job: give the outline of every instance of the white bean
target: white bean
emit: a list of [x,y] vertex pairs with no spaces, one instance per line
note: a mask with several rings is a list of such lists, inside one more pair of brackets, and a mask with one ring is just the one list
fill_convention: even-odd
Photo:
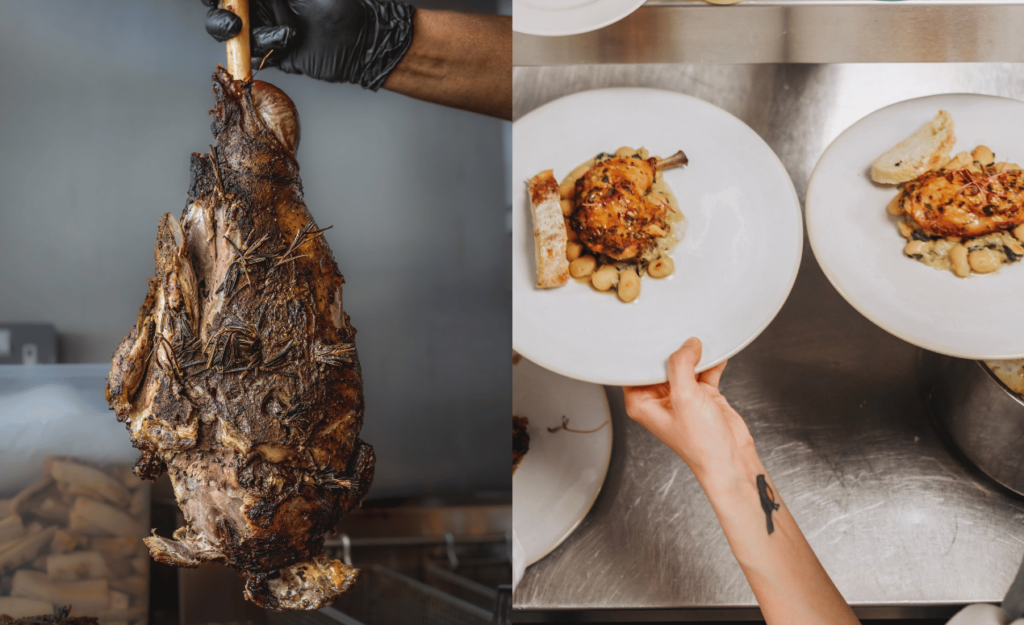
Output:
[[624,302],[632,302],[637,298],[640,292],[640,278],[634,269],[630,268],[622,271],[619,277],[619,282],[617,292],[619,299]]
[[571,262],[569,268],[570,275],[575,278],[583,278],[592,274],[596,265],[596,259],[590,255],[584,255]]
[[648,265],[648,274],[654,278],[663,278],[672,274],[674,270],[674,262],[669,256],[662,256]]
[[972,272],[968,261],[968,251],[966,247],[962,245],[957,245],[950,250],[949,257],[954,274],[960,277],[966,277]]
[[1001,266],[1002,261],[998,254],[994,251],[986,248],[969,252],[968,257],[968,261],[971,268],[975,273],[983,274],[993,272]]
[[574,205],[573,201],[564,199],[560,201],[561,210],[564,217],[568,217],[573,213],[574,209]]
[[573,200],[575,196],[575,187],[577,182],[594,164],[594,158],[576,167],[563,181],[559,187],[560,196],[564,200]]
[[1019,241],[1024,242],[1024,223],[1014,228],[1012,232],[1014,237],[1018,239]]
[[592,168],[595,160],[591,159],[575,168],[569,175],[569,179],[573,180],[573,183],[583,176],[588,170]]
[[565,179],[559,186],[559,190],[560,198],[564,201],[572,201],[575,196],[575,186],[576,180],[570,177]]
[[992,165],[995,161],[994,154],[989,147],[982,145],[978,145],[972,153],[973,159],[983,165]]
[[907,256],[917,256],[924,255],[929,250],[930,246],[925,242],[914,240],[908,243],[905,247],[904,252]]
[[617,268],[613,265],[603,265],[592,274],[591,279],[592,284],[597,290],[606,291],[616,285],[619,281],[619,276]]
[[959,169],[965,167],[973,162],[973,158],[969,152],[960,152],[945,163],[941,168],[947,170]]
[[903,214],[900,201],[902,196],[902,192],[900,192],[891,200],[888,206],[888,212],[894,216],[898,216]]
[[620,148],[613,154],[617,157],[626,157],[631,156],[636,153],[636,150],[627,146],[625,146]]
[[571,262],[579,258],[582,254],[584,249],[583,245],[577,242],[568,242],[566,246],[566,257]]

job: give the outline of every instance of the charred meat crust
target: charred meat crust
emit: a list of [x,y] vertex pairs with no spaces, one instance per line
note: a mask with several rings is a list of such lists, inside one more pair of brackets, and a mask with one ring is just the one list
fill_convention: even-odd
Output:
[[155,454],[149,451],[143,451],[141,454],[134,467],[134,472],[140,479],[149,480],[155,480],[165,473],[167,468],[163,461],[158,458]]
[[1024,171],[1018,170],[999,171],[999,166],[990,168],[982,174],[974,174],[966,168],[930,171],[905,184],[899,197],[900,208],[924,229],[942,236],[974,237],[1009,229],[1024,222]]
[[372,448],[358,438],[364,412],[361,373],[354,341],[355,331],[341,305],[343,279],[320,230],[304,205],[297,161],[252,106],[251,83],[236,82],[219,67],[213,81],[217,100],[212,128],[218,143],[207,154],[192,154],[188,201],[180,223],[169,215],[160,220],[156,248],[156,273],[137,322],[115,352],[107,388],[108,400],[131,433],[133,445],[142,451],[135,473],[150,480],[168,471],[187,523],[170,538],[147,538],[154,559],[178,566],[194,566],[203,561],[219,561],[246,577],[249,597],[263,607],[315,609],[332,601],[355,577],[355,570],[325,558],[323,535],[363,500],[372,480],[375,460]]
[[666,219],[668,209],[663,205],[653,202],[647,197],[657,173],[657,158],[645,159],[635,157],[615,157],[597,163],[577,180],[575,190],[575,208],[570,220],[570,225],[588,249],[616,260],[627,260],[638,257],[655,248],[657,237],[667,235],[669,228]]

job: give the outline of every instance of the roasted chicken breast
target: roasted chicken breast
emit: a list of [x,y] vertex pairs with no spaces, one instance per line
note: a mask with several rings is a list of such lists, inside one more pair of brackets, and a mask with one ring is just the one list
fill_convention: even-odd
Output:
[[358,505],[370,486],[375,462],[372,448],[358,438],[364,409],[360,367],[354,343],[355,330],[342,306],[342,275],[304,203],[294,150],[298,140],[297,115],[288,97],[274,87],[257,81],[240,82],[221,68],[214,74],[216,147],[207,154],[192,154],[189,196],[180,224],[169,212],[160,219],[156,247],[156,272],[135,324],[114,354],[106,395],[119,420],[127,424],[133,445],[142,452],[135,469],[138,476],[153,479],[167,471],[186,522],[171,539],[155,536],[145,539],[154,560],[189,568],[209,561],[225,563],[246,578],[246,596],[264,608],[315,609],[331,603],[355,580],[356,570],[324,555],[323,537],[343,515]]
[[1011,228],[1024,222],[1024,170],[1001,171],[1001,166],[997,165],[982,172],[966,168],[930,171],[905,184],[898,199],[900,209],[926,230],[944,236],[974,237]]

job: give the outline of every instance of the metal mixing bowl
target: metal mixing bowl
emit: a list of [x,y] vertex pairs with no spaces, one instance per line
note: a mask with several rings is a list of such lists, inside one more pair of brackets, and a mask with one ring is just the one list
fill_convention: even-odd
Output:
[[983,362],[953,358],[924,351],[922,358],[922,377],[926,403],[933,417],[958,449],[982,471],[996,481],[1019,494],[1024,495],[1024,400],[999,380]]

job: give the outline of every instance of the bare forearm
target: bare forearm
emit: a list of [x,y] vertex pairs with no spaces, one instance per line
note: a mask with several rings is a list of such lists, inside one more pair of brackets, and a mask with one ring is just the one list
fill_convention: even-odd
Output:
[[[703,471],[698,477],[714,509],[734,553],[756,597],[768,624],[805,625],[851,625],[860,623],[825,571],[780,497],[756,454],[752,450],[744,455],[738,466],[717,472]],[[765,476],[759,487],[758,476]]]
[[512,108],[512,38],[510,17],[417,9],[413,21],[413,39],[408,51],[384,83],[384,88],[421,100],[510,120]]

